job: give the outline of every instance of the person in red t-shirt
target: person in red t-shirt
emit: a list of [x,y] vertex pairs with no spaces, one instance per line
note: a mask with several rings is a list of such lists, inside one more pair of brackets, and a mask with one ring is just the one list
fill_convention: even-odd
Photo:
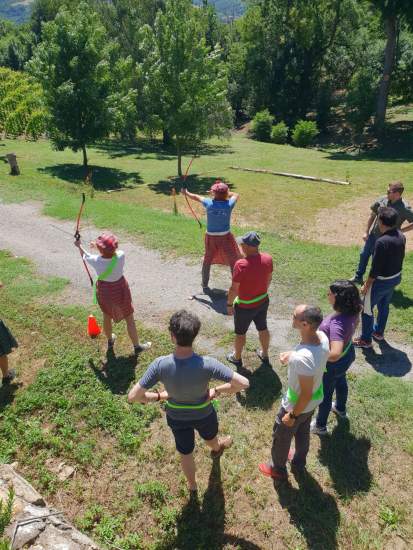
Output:
[[228,292],[227,307],[228,315],[234,315],[235,339],[234,351],[227,355],[227,360],[238,367],[242,367],[242,353],[246,340],[246,334],[251,323],[253,321],[258,332],[261,348],[256,350],[258,357],[265,363],[269,363],[268,353],[270,337],[267,327],[267,314],[269,302],[268,291],[272,276],[273,268],[272,257],[268,254],[259,252],[260,236],[255,232],[249,232],[237,239],[245,257],[236,262],[233,271],[232,285]]

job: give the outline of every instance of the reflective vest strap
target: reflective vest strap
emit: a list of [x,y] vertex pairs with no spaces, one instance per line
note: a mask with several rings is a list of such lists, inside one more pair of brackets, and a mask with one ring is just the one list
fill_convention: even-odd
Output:
[[[287,392],[287,398],[289,402],[295,405],[297,403],[299,396],[292,388],[288,387]],[[323,399],[324,395],[323,388],[323,384],[321,383],[319,387],[317,389],[312,395],[311,400],[318,400]]]
[[213,401],[208,401],[204,403],[196,405],[179,405],[166,400],[166,404],[169,408],[173,409],[182,410],[199,410],[208,407],[211,403],[216,410],[218,407],[218,401],[215,399],[211,400]]
[[98,276],[96,280],[93,283],[93,302],[96,306],[97,302],[97,281],[99,281],[111,275],[117,264],[118,260],[116,253],[115,253],[110,262],[106,270]]
[[254,298],[250,300],[243,300],[239,298],[239,296],[236,297],[233,303],[234,304],[240,304],[238,303],[245,304],[251,304],[256,303],[267,297],[268,297],[268,293],[265,293],[261,295]]

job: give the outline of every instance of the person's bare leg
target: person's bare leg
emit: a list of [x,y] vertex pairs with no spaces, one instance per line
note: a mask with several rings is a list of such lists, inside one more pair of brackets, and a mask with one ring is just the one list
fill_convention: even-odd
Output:
[[0,357],[0,367],[2,374],[3,378],[9,375],[8,360],[8,356],[6,355],[4,355]]
[[128,334],[134,346],[138,346],[139,344],[139,339],[138,335],[135,321],[132,313],[125,319],[127,327]]
[[112,340],[112,334],[113,326],[111,317],[104,313],[103,314],[103,324],[104,332],[109,342],[110,341]]
[[242,355],[242,352],[246,342],[246,335],[236,335],[235,338],[234,348],[235,354],[235,358],[236,360],[240,360]]
[[187,480],[189,489],[191,491],[197,491],[196,476],[196,468],[193,453],[190,454],[180,454],[181,462],[181,466],[184,474]]
[[267,330],[259,331],[259,334],[258,332],[263,357],[268,357],[269,348],[270,340],[270,334],[268,330],[266,329]]
[[213,451],[218,452],[220,449],[220,444],[218,438],[218,436],[217,435],[214,439],[210,440],[205,440],[205,442],[209,448]]

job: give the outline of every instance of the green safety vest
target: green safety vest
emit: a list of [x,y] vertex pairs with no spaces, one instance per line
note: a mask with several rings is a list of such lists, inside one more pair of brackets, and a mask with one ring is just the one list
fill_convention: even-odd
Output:
[[111,275],[117,264],[118,260],[116,253],[115,253],[110,262],[106,270],[98,276],[96,280],[93,283],[93,302],[96,306],[97,302],[97,287],[96,289],[97,282]]
[[[297,403],[299,396],[292,388],[288,387],[287,392],[287,398],[289,402],[295,405]],[[324,396],[323,387],[323,383],[321,383],[321,384],[317,389],[311,396],[311,400],[322,400]]]
[[195,405],[179,405],[166,400],[166,404],[169,408],[173,409],[184,410],[199,410],[208,407],[211,403],[216,410],[219,408],[218,401],[217,399],[213,399],[212,401],[208,401],[204,403]]
[[251,304],[256,303],[262,300],[267,297],[268,297],[268,293],[267,292],[250,300],[243,300],[239,298],[239,296],[236,297],[233,303],[234,304],[240,304],[238,303],[245,304]]

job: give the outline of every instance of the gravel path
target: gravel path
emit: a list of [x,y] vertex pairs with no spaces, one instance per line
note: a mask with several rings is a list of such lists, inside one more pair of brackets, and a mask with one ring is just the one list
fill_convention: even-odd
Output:
[[[218,339],[233,329],[232,319],[224,315],[226,300],[222,289],[228,289],[229,271],[223,268],[213,268],[211,283],[219,289],[212,297],[202,294],[200,287],[200,266],[192,261],[180,258],[171,260],[161,256],[158,252],[146,249],[130,239],[119,235],[122,249],[126,254],[127,261],[125,273],[132,291],[136,317],[151,327],[164,328],[170,314],[180,308],[190,309],[201,317],[204,327],[204,333],[217,335]],[[70,283],[60,299],[67,303],[89,304],[91,300],[90,284],[77,251],[73,245],[74,222],[63,222],[41,215],[41,204],[35,203],[11,204],[0,203],[0,217],[2,228],[0,232],[0,249],[10,250],[14,255],[29,258],[41,274],[67,278]],[[361,352],[353,369],[358,370],[370,365],[377,371],[386,375],[413,379],[411,364],[413,357],[413,348],[398,344],[375,347],[376,353],[367,353],[365,361]],[[291,321],[278,315],[276,309],[287,310],[284,302],[280,308],[280,296],[274,291],[269,316],[269,327],[272,337],[272,344],[277,350],[288,349],[295,340],[291,330]],[[222,358],[226,350],[215,345],[215,339],[211,337],[201,339],[200,344]],[[84,229],[83,239],[92,239],[100,232],[92,228]]]

